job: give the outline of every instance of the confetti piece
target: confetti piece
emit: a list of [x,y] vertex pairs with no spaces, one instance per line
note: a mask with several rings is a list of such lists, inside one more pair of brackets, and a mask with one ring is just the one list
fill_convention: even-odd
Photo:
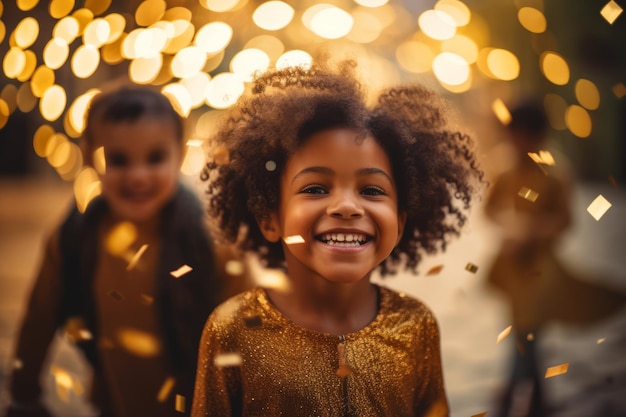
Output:
[[444,265],[436,265],[428,270],[426,274],[428,276],[432,275],[436,275],[440,273],[444,267]]
[[509,325],[509,326],[499,333],[498,337],[497,338],[496,344],[498,344],[503,340],[510,334],[512,327],[512,325]]
[[532,333],[528,333],[526,337],[527,341],[534,341],[534,334]]
[[108,295],[114,299],[119,302],[123,300],[124,300],[124,296],[122,294],[115,290],[112,290],[107,293],[107,295]]
[[587,208],[587,212],[597,221],[599,221],[601,217],[605,214],[612,205],[608,200],[607,200],[600,194]]
[[117,335],[117,339],[121,347],[138,357],[154,357],[158,355],[160,351],[160,344],[157,337],[149,333],[140,330],[129,328],[125,328],[118,331]]
[[155,299],[151,296],[145,294],[141,294],[140,297],[142,302],[147,305],[149,306],[153,304],[154,300]]
[[613,94],[619,99],[620,99],[625,96],[626,96],[626,86],[622,83],[617,83],[612,89]]
[[621,14],[623,10],[615,1],[611,0],[604,6],[600,12],[602,16],[609,24],[613,24],[615,21]]
[[133,270],[140,258],[145,252],[147,249],[149,245],[144,243],[131,259],[126,269],[129,271]]
[[534,203],[537,199],[539,197],[539,193],[533,190],[526,187],[522,187],[518,192],[518,196],[519,196],[529,201]]
[[599,344],[603,343],[606,339],[607,338],[599,338],[596,343]]
[[468,271],[472,273],[476,273],[478,270],[478,266],[475,265],[471,263],[468,263],[465,268]]
[[564,363],[562,364],[547,368],[544,378],[549,378],[563,374],[567,373],[569,367],[569,363]]
[[470,416],[473,417],[485,417],[487,415],[487,411],[480,413]]
[[180,413],[185,413],[185,406],[186,398],[180,394],[176,394],[175,401],[175,410]]
[[294,236],[289,236],[284,238],[285,245],[286,244],[293,244],[304,243],[305,241],[303,237],[299,235],[292,235]]
[[170,376],[165,379],[157,395],[157,401],[162,403],[166,401],[175,383],[175,378],[174,378]]
[[180,267],[176,270],[170,272],[170,276],[171,275],[175,278],[179,278],[184,275],[193,270],[194,269],[185,264]]
[[512,118],[510,113],[508,109],[502,100],[498,98],[492,104],[492,110],[498,119],[502,124],[506,126],[510,123]]
[[229,275],[238,276],[244,273],[244,266],[243,262],[234,260],[230,260],[226,262],[225,266],[225,270]]
[[553,166],[556,164],[554,158],[550,152],[546,150],[540,150],[539,153],[529,152],[528,151],[528,155],[535,163],[539,164],[543,164],[546,165]]
[[254,317],[250,317],[244,318],[244,321],[247,327],[251,328],[256,327],[261,327],[262,325],[262,320],[260,316],[252,316]]
[[241,366],[242,360],[240,353],[236,352],[230,353],[223,353],[216,356],[214,360],[214,365],[218,367],[222,367]]

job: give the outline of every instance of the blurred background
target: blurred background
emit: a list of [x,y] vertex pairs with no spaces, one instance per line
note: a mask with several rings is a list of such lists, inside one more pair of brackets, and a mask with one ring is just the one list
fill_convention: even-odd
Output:
[[[439,92],[451,103],[455,121],[474,136],[488,180],[507,168],[512,158],[503,137],[511,106],[526,97],[540,98],[550,118],[550,144],[557,161],[567,161],[583,191],[578,195],[577,215],[588,221],[586,208],[601,189],[610,199],[616,223],[596,222],[570,238],[568,257],[589,266],[604,256],[614,271],[626,266],[620,254],[626,249],[621,230],[624,210],[622,184],[626,178],[626,17],[624,0],[547,0],[313,0],[289,1],[232,0],[0,0],[0,310],[0,387],[3,391],[12,366],[13,343],[41,255],[42,241],[74,202],[83,207],[98,191],[97,176],[83,165],[78,144],[88,100],[101,89],[124,80],[159,86],[186,119],[187,154],[182,169],[186,179],[201,192],[198,177],[204,158],[203,140],[209,136],[216,120],[249,86],[253,74],[271,66],[306,65],[320,49],[335,57],[357,58],[361,74],[370,92],[397,82],[418,81]],[[484,272],[497,247],[496,233],[483,217],[480,204],[473,208],[467,230],[444,254],[425,259],[419,276],[398,276],[383,283],[425,300],[440,320],[445,378],[453,417],[481,415],[490,410],[507,377],[512,342],[498,337],[510,324],[507,303],[485,286]],[[616,353],[625,345],[616,334],[625,334],[623,315],[588,329],[553,327],[546,340],[548,366],[569,362],[573,370],[548,382],[554,406],[566,410],[582,390],[599,390],[609,397],[626,377],[618,373],[626,364]],[[62,416],[91,415],[79,387],[88,384],[88,370],[69,344],[61,338],[53,355],[54,371],[47,375],[49,400]],[[626,288],[623,275],[613,274],[610,282],[619,292]],[[609,388],[582,383],[586,378],[611,383]]]

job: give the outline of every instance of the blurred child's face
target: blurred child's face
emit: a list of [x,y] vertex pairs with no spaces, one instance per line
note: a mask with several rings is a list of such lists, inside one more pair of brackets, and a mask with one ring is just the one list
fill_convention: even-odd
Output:
[[[370,135],[360,142],[355,141],[357,134],[350,129],[331,129],[316,133],[303,144],[287,161],[281,180],[281,199],[279,211],[271,215],[269,221],[262,228],[266,237],[272,241],[282,237],[289,275],[320,277],[328,281],[346,283],[356,282],[365,277],[389,255],[401,237],[405,216],[399,215],[397,192],[389,159],[384,151]],[[302,236],[304,243],[288,243],[291,236]]]
[[122,122],[118,123],[104,122],[97,123],[92,127],[93,137],[93,150],[104,146],[106,165],[106,172],[101,175],[102,191],[114,215],[124,220],[139,222],[147,221],[156,218],[162,208],[172,197],[177,187],[182,150],[173,125],[167,120],[160,120],[153,118],[142,118],[134,122]]

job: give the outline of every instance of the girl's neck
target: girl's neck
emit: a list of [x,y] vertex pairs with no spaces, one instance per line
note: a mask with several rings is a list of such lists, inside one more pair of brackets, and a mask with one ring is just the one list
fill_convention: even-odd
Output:
[[285,291],[267,290],[270,300],[279,311],[292,321],[302,327],[315,331],[337,335],[337,336],[355,332],[365,327],[374,320],[378,312],[379,303],[377,287],[370,283],[368,279],[364,279],[356,283],[344,284],[340,283],[320,282],[315,283],[292,280],[289,289]]

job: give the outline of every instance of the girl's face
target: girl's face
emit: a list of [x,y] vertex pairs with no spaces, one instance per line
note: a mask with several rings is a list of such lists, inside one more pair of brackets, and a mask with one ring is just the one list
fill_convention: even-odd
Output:
[[[289,276],[301,278],[320,277],[328,281],[343,283],[353,283],[369,276],[370,272],[388,256],[400,239],[406,216],[399,214],[397,192],[389,159],[384,151],[370,135],[360,142],[356,142],[357,132],[347,129],[330,129],[314,134],[288,159],[281,180],[281,199],[278,213],[273,213],[267,221],[261,221],[261,227],[266,238],[272,242],[282,238]],[[300,236],[304,243],[289,243],[294,236]]]
[[106,170],[100,177],[103,197],[107,200],[114,215],[123,220],[142,222],[156,218],[162,208],[172,197],[177,187],[182,150],[173,125],[170,121],[151,118],[142,118],[134,122],[122,122],[118,123],[104,122],[97,123],[92,127],[93,135],[93,150],[104,147]]

